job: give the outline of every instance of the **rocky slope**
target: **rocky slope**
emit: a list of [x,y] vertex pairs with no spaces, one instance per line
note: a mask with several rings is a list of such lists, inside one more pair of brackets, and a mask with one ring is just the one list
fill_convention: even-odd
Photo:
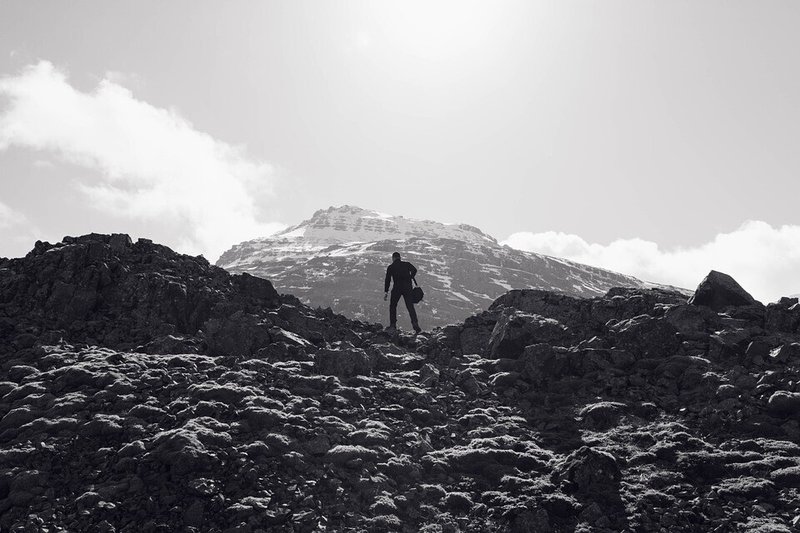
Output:
[[[309,305],[327,307],[353,318],[375,322],[388,323],[388,309],[382,298],[384,276],[393,251],[399,251],[419,269],[418,281],[426,292],[419,310],[422,325],[426,328],[459,322],[490,305],[493,300],[511,288],[535,288],[558,291],[575,296],[588,297],[600,295],[615,286],[642,287],[649,286],[638,279],[594,267],[502,246],[492,237],[471,226],[414,220],[349,206],[317,211],[311,218],[274,236],[245,242],[234,246],[220,257],[216,264],[236,274],[244,272],[271,280],[280,291],[293,294]],[[409,325],[405,312],[401,311],[400,324]]]
[[89,235],[54,244],[39,243],[26,258],[0,261],[0,531],[424,531],[428,532],[719,531],[790,532],[800,524],[800,304],[793,298],[763,307],[723,274],[711,273],[689,303],[684,295],[664,290],[616,289],[586,300],[539,290],[511,290],[485,310],[461,323],[421,336],[387,335],[376,326],[305,306],[292,296],[279,296],[267,280],[236,275],[146,241],[132,243],[125,235]]

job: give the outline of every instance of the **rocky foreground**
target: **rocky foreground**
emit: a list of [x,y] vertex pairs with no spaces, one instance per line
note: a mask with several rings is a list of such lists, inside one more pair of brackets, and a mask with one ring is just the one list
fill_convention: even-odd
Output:
[[126,235],[88,235],[53,245],[40,242],[26,258],[0,261],[0,531],[223,531],[228,532],[289,531],[719,531],[790,532],[800,526],[800,304],[793,298],[763,307],[726,276],[712,272],[689,303],[683,295],[662,290],[613,289],[604,296],[586,300],[534,290],[511,290],[481,314],[426,335],[385,334],[380,327],[304,306],[295,297],[278,294],[269,282],[246,275],[231,275],[199,258],[184,256],[142,239],[133,244]]

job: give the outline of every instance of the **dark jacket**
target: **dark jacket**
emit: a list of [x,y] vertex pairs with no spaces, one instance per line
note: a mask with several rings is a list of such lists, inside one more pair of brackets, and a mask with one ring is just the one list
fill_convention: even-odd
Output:
[[401,291],[412,288],[412,280],[418,271],[411,263],[401,260],[399,261],[395,261],[390,265],[388,266],[385,279],[385,292],[389,291],[390,281],[394,281],[393,291]]

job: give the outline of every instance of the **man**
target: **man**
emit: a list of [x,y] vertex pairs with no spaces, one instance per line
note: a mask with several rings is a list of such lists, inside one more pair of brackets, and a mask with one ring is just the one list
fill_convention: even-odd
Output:
[[385,279],[385,289],[384,302],[387,298],[391,280],[394,283],[392,289],[390,303],[390,321],[389,330],[395,330],[397,317],[397,305],[401,296],[402,296],[408,311],[415,333],[419,333],[421,329],[418,324],[417,317],[412,299],[412,282],[418,270],[410,263],[401,260],[401,256],[397,251],[392,254],[392,264],[388,266]]

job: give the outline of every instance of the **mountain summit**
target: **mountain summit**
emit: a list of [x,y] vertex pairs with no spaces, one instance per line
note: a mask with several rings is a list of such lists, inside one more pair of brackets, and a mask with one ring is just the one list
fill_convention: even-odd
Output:
[[479,245],[487,243],[497,245],[497,241],[477,228],[466,224],[447,224],[433,221],[408,219],[402,216],[395,216],[354,206],[345,205],[340,207],[333,207],[315,212],[311,219],[278,233],[268,239],[281,238],[301,238],[304,242],[322,246],[358,242],[370,242],[384,240],[402,240],[416,238],[447,238]]
[[[633,277],[544,255],[521,251],[500,245],[495,238],[468,224],[448,224],[426,220],[416,220],[346,205],[317,211],[311,218],[272,236],[247,241],[234,246],[220,257],[216,264],[234,273],[246,273],[269,279],[283,292],[294,294],[307,304],[326,307],[354,318],[375,322],[387,322],[387,306],[381,297],[385,268],[391,261],[391,252],[398,251],[419,269],[418,281],[425,290],[425,299],[419,308],[423,327],[439,326],[460,321],[485,308],[498,297],[513,288],[532,288],[555,291],[578,297],[598,296],[617,286],[640,288],[650,285]],[[408,321],[401,311],[400,324]]]

